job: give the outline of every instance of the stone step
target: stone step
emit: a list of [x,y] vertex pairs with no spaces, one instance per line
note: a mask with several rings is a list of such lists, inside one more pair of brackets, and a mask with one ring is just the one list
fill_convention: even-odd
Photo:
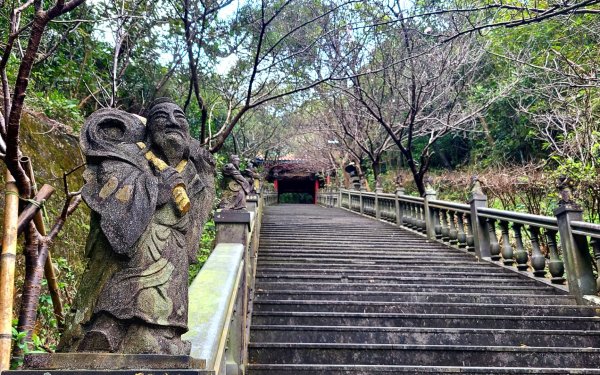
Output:
[[502,315],[456,314],[426,314],[392,313],[334,312],[329,311],[313,312],[283,311],[257,311],[253,313],[252,324],[263,325],[284,325],[288,326],[299,325],[328,326],[369,326],[392,327],[418,327],[441,328],[478,328],[542,330],[546,329],[559,330],[600,330],[600,317],[540,316]]
[[296,255],[301,254],[305,256],[342,255],[362,257],[381,256],[410,256],[417,259],[421,258],[458,259],[471,262],[474,260],[470,254],[445,251],[436,251],[408,249],[400,249],[377,247],[365,250],[365,246],[358,248],[354,248],[342,247],[338,248],[310,246],[296,246],[288,248],[280,246],[274,246],[261,248],[261,255],[270,256],[274,254],[287,255]]
[[456,277],[438,277],[434,278],[428,277],[370,274],[372,275],[357,275],[346,272],[337,272],[333,270],[328,273],[310,274],[275,272],[261,272],[256,275],[257,282],[293,282],[297,283],[316,282],[333,282],[342,280],[347,283],[373,282],[382,283],[409,284],[434,285],[474,285],[478,286],[485,285],[526,285],[539,287],[540,283],[533,279],[500,277],[492,279],[480,277],[462,277],[462,275],[456,275]]
[[266,249],[275,248],[292,249],[298,247],[304,247],[306,248],[315,247],[335,249],[349,249],[372,248],[382,248],[394,251],[401,250],[422,249],[430,252],[434,250],[445,251],[449,250],[439,243],[433,243],[422,241],[414,241],[390,239],[386,239],[382,241],[374,241],[364,242],[337,240],[331,242],[323,241],[319,239],[307,240],[298,240],[295,238],[283,239],[272,241],[262,240],[261,245]]
[[532,293],[557,294],[562,294],[562,292],[551,287],[543,286],[517,285],[498,285],[490,283],[479,285],[441,284],[436,285],[426,284],[412,284],[408,283],[404,284],[394,283],[368,282],[361,281],[349,282],[340,279],[338,282],[317,282],[309,281],[305,282],[291,281],[257,282],[255,288],[258,291],[294,290],[301,291],[318,291],[322,290],[335,291],[342,291],[350,289],[357,291],[390,291],[413,292],[437,292],[472,293],[491,294],[495,293],[506,294],[528,294]]
[[374,344],[435,345],[505,346],[554,347],[600,347],[600,332],[594,331],[564,330],[492,329],[482,328],[436,328],[402,327],[326,326],[290,326],[268,325],[253,325],[251,335],[251,342],[261,342],[284,343],[289,341],[292,336],[295,342],[307,343]]
[[566,295],[544,294],[524,294],[520,295],[512,294],[501,294],[485,295],[477,293],[457,293],[397,292],[363,291],[348,290],[340,291],[307,291],[289,290],[263,291],[255,290],[255,297],[258,299],[283,299],[287,300],[291,299],[330,300],[336,299],[341,300],[348,300],[402,302],[408,302],[427,303],[432,302],[455,303],[512,304],[546,304],[551,305],[564,304],[575,305],[576,301],[573,297]]
[[355,344],[295,343],[249,343],[249,363],[297,364],[299,359],[307,359],[301,362],[312,364],[367,365],[456,366],[467,367],[479,366],[488,367],[538,367],[555,368],[576,367],[594,368],[600,360],[600,349],[596,348],[535,347],[495,346],[431,345],[372,344]]
[[358,275],[399,275],[413,277],[435,278],[440,277],[450,277],[454,276],[468,278],[474,277],[501,278],[506,278],[521,279],[522,276],[514,272],[510,272],[501,268],[479,268],[474,270],[471,268],[467,268],[462,272],[462,268],[450,270],[446,267],[435,267],[433,266],[428,269],[419,265],[414,269],[408,269],[402,266],[386,265],[356,262],[341,264],[343,263],[331,263],[311,264],[311,268],[305,268],[308,266],[303,263],[292,263],[272,261],[267,262],[261,261],[257,268],[258,272],[306,273],[307,274],[323,274],[341,272]]
[[315,230],[305,230],[301,232],[297,231],[284,234],[271,233],[267,230],[261,230],[261,236],[266,244],[280,243],[285,244],[290,242],[295,243],[313,242],[334,245],[341,243],[339,242],[354,244],[370,244],[374,243],[381,244],[394,243],[404,247],[416,244],[428,244],[435,247],[443,248],[444,245],[436,241],[429,240],[429,239],[420,235],[416,235],[412,232],[403,233],[397,229],[393,229],[387,232],[376,231],[372,232],[366,231],[361,233],[352,231],[340,231],[339,228],[331,228],[324,232],[320,233]]
[[452,270],[462,270],[467,271],[471,270],[490,269],[496,267],[491,264],[477,264],[466,261],[442,260],[432,261],[428,259],[422,259],[409,256],[384,256],[358,260],[353,258],[347,257],[342,254],[338,256],[330,255],[325,255],[321,257],[311,257],[300,254],[298,256],[278,255],[271,255],[267,254],[263,256],[261,255],[259,266],[268,262],[288,263],[289,264],[298,263],[306,265],[329,263],[355,264],[357,265],[362,264],[366,265],[371,264],[390,264],[397,267],[400,266],[409,270],[416,267],[435,269],[452,267]]
[[[393,253],[389,252],[379,252],[368,255],[362,255],[358,256],[351,252],[320,252],[317,250],[312,250],[309,252],[298,249],[283,252],[281,251],[271,251],[260,253],[265,259],[274,258],[278,258],[287,261],[295,261],[299,258],[304,259],[310,259],[311,262],[318,262],[321,260],[336,259],[348,261],[353,260],[355,261],[360,260],[364,262],[377,262],[390,260],[395,261],[412,261],[416,264],[435,264],[439,265],[446,264],[452,264],[461,265],[474,264],[469,258],[459,257],[451,255],[437,254],[423,254],[415,255],[407,253],[397,252]],[[487,266],[487,264],[481,264]]]
[[[368,244],[376,243],[384,245],[390,243],[394,243],[404,247],[408,244],[421,244],[425,243],[443,248],[441,244],[434,242],[422,237],[417,237],[412,233],[401,234],[396,230],[392,230],[384,233],[380,232],[375,233],[367,232],[360,233],[339,231],[339,229],[331,229],[328,233],[324,232],[320,233],[314,230],[303,232],[298,232],[283,234],[272,233],[264,230],[260,232],[263,239],[261,242],[268,244],[286,244],[290,242],[303,242],[326,243],[330,245],[335,245],[341,242],[345,242],[353,244]],[[375,236],[376,239],[370,240]]]
[[500,367],[488,367],[438,366],[396,366],[374,365],[330,365],[308,364],[272,364],[249,364],[247,368],[249,375],[322,375],[360,375],[383,374],[460,374],[480,375],[501,374],[519,375],[524,374],[600,374],[600,369],[594,368],[566,368],[562,367],[552,368]]
[[547,316],[598,316],[598,309],[593,307],[568,305],[537,305],[515,304],[489,304],[467,303],[439,303],[429,302],[425,303],[407,302],[389,302],[330,300],[271,300],[259,299],[254,302],[253,309],[258,312],[279,311],[295,311],[304,312],[315,311],[381,313],[397,313],[426,314],[437,313],[442,314],[495,315]]

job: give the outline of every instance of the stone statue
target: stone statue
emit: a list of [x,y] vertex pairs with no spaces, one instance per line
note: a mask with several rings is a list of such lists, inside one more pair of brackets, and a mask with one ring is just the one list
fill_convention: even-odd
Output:
[[402,174],[398,173],[397,174],[395,179],[396,191],[396,195],[404,195],[405,191],[404,187],[404,183]]
[[481,183],[477,175],[473,175],[471,178],[471,192],[472,196],[483,196],[485,195],[482,188]]
[[433,188],[434,181],[433,177],[429,176],[426,176],[424,180],[424,185],[426,194],[429,193],[435,192],[434,187]]
[[247,166],[241,173],[247,180],[250,186],[250,190],[249,194],[252,195],[256,195],[257,193],[258,186],[260,179],[260,175],[259,173],[255,171],[255,166],[253,162],[252,161],[248,161]]
[[375,190],[378,194],[383,193],[383,186],[381,180],[381,176],[378,175],[375,182]]
[[237,210],[246,208],[246,195],[250,193],[251,187],[247,179],[242,174],[239,169],[240,163],[240,158],[236,155],[230,155],[229,162],[223,166],[222,171],[223,175],[222,190],[222,196],[219,208],[224,209]]
[[58,350],[64,352],[86,351],[136,354],[143,353],[181,355],[189,355],[190,343],[181,340],[181,335],[187,331],[188,287],[188,264],[195,262],[201,231],[211,209],[214,196],[214,159],[196,140],[190,137],[188,123],[181,108],[169,99],[161,98],[151,104],[146,113],[147,125],[138,117],[116,109],[102,109],[92,114],[86,121],[81,132],[81,146],[86,158],[85,185],[82,191],[83,198],[92,211],[86,250],[89,261],[73,306],[70,327],[63,336]]
[[398,173],[395,179],[396,188],[399,189],[399,188],[403,188],[404,184],[403,178],[402,174]]
[[360,175],[359,176],[358,169],[355,163],[354,162],[350,162],[345,168],[345,170],[348,174],[349,175],[352,186],[355,190],[360,190],[362,187]]
[[574,185],[572,179],[567,176],[562,175],[557,178],[556,186],[559,192],[559,203],[558,201],[559,206],[566,206],[576,208],[580,208],[573,197]]

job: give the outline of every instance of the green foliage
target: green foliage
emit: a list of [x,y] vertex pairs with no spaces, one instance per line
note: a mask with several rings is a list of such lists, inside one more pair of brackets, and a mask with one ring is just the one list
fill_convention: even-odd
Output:
[[83,123],[84,121],[84,117],[78,106],[78,101],[74,99],[69,99],[65,97],[63,93],[57,90],[53,90],[47,93],[35,92],[28,99],[28,104],[43,111],[45,115],[50,118],[71,126],[74,131],[78,131]]
[[314,202],[313,196],[307,193],[284,193],[279,195],[279,202],[282,203],[287,203],[306,204],[310,204]]
[[190,284],[197,275],[206,261],[210,255],[215,246],[215,242],[216,230],[214,220],[210,219],[204,226],[196,258],[197,263],[190,265],[189,272],[189,280],[188,280]]
[[[582,205],[587,221],[596,222],[600,222],[600,173],[599,168],[572,158],[567,158],[553,157],[554,164],[552,162],[551,176],[554,181],[567,177],[572,186],[574,198]],[[555,197],[556,202],[559,197]]]
[[[51,352],[55,350],[60,338],[60,333],[51,297],[48,288],[46,279],[42,279],[42,292],[40,295],[37,311],[37,323],[31,337],[31,341],[26,341],[27,332],[19,332],[17,329],[18,320],[13,318],[12,337],[13,345],[18,346],[24,354],[35,353],[42,353]],[[66,258],[61,257],[53,258],[55,271],[59,280],[59,288],[63,304],[63,311],[67,312],[70,308],[68,301],[72,300],[76,292],[77,282],[76,283],[77,275],[73,270]],[[23,357],[18,358],[14,358],[11,364],[12,368],[21,368],[23,361]]]

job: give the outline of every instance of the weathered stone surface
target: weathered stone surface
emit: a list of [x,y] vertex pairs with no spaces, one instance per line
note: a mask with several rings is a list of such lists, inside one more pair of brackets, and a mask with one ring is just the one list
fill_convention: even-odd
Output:
[[259,187],[260,173],[256,172],[254,163],[251,161],[249,161],[245,169],[241,173],[247,180],[250,186],[250,190],[249,195],[256,195]]
[[246,208],[246,195],[250,193],[251,189],[251,186],[246,177],[242,175],[239,168],[240,164],[240,158],[236,155],[231,155],[230,158],[229,163],[223,166],[222,171],[223,175],[222,190],[222,197],[218,208],[229,210],[238,210]]
[[73,370],[54,370],[50,371],[46,370],[26,370],[4,371],[1,373],[4,375],[215,375],[215,371],[210,371],[190,369],[161,369],[151,370],[144,368],[143,369],[123,370],[85,370],[81,369]]
[[214,217],[214,220],[217,227],[216,243],[237,243],[246,244],[248,234],[251,226],[252,218],[254,214],[244,210],[217,210]]
[[25,357],[24,368],[29,369],[62,370],[78,370],[82,369],[95,370],[121,370],[135,368],[184,369],[202,369],[206,367],[206,361],[193,358],[189,356],[158,355],[154,354],[139,354],[135,355],[104,353],[55,353],[51,354],[30,354]]
[[86,182],[82,192],[85,202],[93,209],[86,251],[89,262],[72,310],[71,325],[64,335],[59,347],[59,351],[113,352],[135,354],[141,353],[189,355],[190,345],[179,338],[187,330],[188,266],[195,261],[201,230],[211,208],[214,195],[214,161],[211,155],[189,136],[188,125],[182,110],[170,100],[162,98],[151,105],[147,114],[147,127],[137,117],[122,111],[111,109],[98,110],[88,118],[81,132],[81,145],[87,161]]

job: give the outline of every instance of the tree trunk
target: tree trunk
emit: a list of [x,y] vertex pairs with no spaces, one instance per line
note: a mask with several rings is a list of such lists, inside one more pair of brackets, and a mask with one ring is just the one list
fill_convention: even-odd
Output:
[[13,349],[13,354],[15,358],[21,358],[24,354],[23,349],[30,343],[37,316],[37,310],[43,276],[44,276],[44,267],[48,252],[47,242],[41,241],[41,239],[32,221],[26,234],[25,257],[26,262],[25,267],[25,280],[23,288],[23,294],[17,329],[19,333],[26,332],[26,336],[16,343]]
[[375,186],[376,189],[377,187],[377,182],[379,181],[381,170],[381,163],[379,159],[377,159],[372,161],[371,165],[374,176]]

